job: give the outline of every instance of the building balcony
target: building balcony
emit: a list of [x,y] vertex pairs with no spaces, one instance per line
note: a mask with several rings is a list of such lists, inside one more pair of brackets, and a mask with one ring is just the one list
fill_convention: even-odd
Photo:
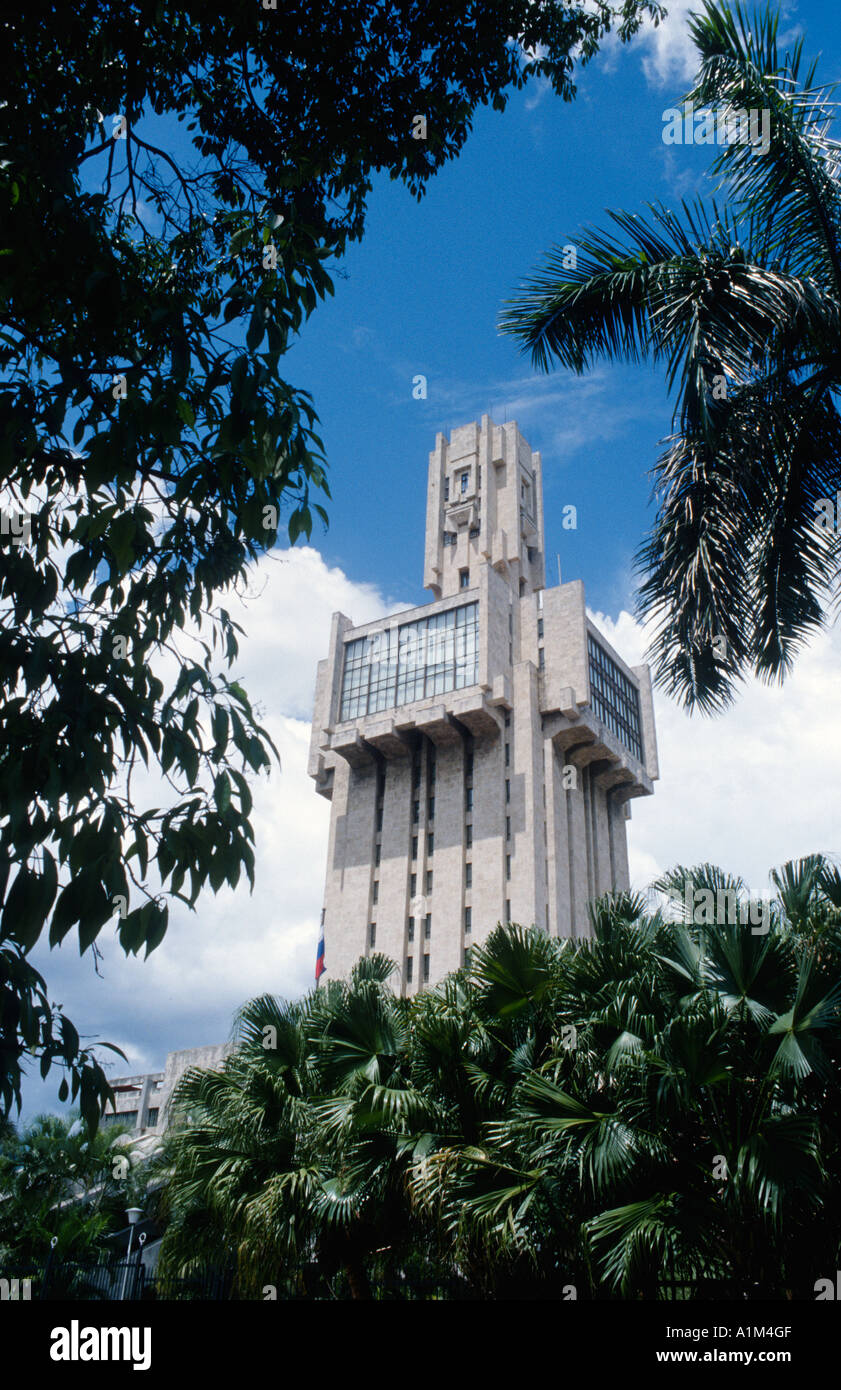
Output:
[[460,498],[447,504],[445,510],[446,523],[449,527],[459,529],[466,527],[479,527],[480,521],[478,504],[476,498]]
[[479,686],[448,692],[444,695],[382,713],[374,714],[325,730],[320,748],[323,753],[332,753],[342,758],[354,768],[371,762],[377,754],[389,759],[409,756],[416,735],[424,735],[440,747],[459,742],[466,732],[477,738],[495,737],[502,727],[502,718],[498,708],[506,700],[506,691],[501,683],[490,692]]
[[[610,729],[605,726],[590,707],[586,706],[543,716],[544,733],[550,737],[562,761],[578,768],[589,766],[601,785],[613,790],[615,800],[624,800],[653,794],[653,783],[646,769]],[[570,698],[574,692],[568,691]]]

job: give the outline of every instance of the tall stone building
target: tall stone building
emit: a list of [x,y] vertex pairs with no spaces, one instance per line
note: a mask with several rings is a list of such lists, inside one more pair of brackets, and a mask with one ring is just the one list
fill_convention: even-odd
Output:
[[399,963],[401,989],[410,994],[464,964],[466,953],[502,920],[537,925],[555,936],[588,935],[587,902],[595,895],[629,886],[626,830],[631,798],[651,794],[658,771],[649,668],[627,666],[587,617],[581,581],[546,588],[541,463],[513,422],[499,427],[486,416],[438,437],[429,462],[424,579],[433,601],[357,628],[340,612],[333,616],[329,655],[318,666],[309,771],[318,792],[332,801],[323,919],[327,978],[343,977],[360,956],[381,951]]

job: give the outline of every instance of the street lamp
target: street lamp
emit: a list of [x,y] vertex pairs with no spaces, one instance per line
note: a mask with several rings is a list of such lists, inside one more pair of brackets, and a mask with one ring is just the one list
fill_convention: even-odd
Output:
[[124,1301],[126,1283],[132,1247],[134,1228],[144,1213],[140,1207],[132,1207],[125,1210],[129,1223],[130,1231],[128,1247],[121,1289],[120,1301]]

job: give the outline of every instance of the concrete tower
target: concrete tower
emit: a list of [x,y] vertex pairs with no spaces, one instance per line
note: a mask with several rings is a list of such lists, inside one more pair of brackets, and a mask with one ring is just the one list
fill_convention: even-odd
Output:
[[557,936],[589,935],[587,900],[629,886],[626,827],[630,798],[650,794],[659,772],[648,666],[628,667],[588,619],[580,581],[545,589],[542,465],[513,422],[499,427],[487,416],[437,439],[429,463],[424,579],[433,601],[357,628],[341,613],[333,616],[329,656],[318,667],[309,769],[318,791],[332,802],[323,921],[327,978],[345,976],[358,957],[379,950],[398,962],[402,992],[411,993],[463,964],[467,952],[502,920],[536,925]]

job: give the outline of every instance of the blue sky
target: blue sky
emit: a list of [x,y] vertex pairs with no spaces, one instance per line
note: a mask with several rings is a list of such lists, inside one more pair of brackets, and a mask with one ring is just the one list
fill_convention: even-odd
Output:
[[[709,160],[704,147],[666,147],[661,138],[664,108],[677,104],[691,77],[684,19],[689,0],[678,0],[665,27],[622,48],[614,44],[580,75],[578,99],[568,106],[535,85],[514,96],[506,113],[479,112],[465,152],[433,180],[419,205],[402,186],[380,179],[372,192],[365,239],[346,256],[333,299],[320,306],[285,361],[289,381],[312,392],[322,423],[333,491],[328,532],[314,531],[312,545],[273,555],[259,566],[250,598],[228,605],[247,633],[237,669],[282,753],[282,772],[255,787],[257,890],[205,894],[193,916],[176,905],[167,937],[148,962],[125,958],[108,928],[100,936],[101,968],[69,938],[59,951],[39,946],[31,958],[82,1033],[120,1043],[130,1058],[115,1071],[162,1068],[167,1051],[224,1040],[237,1005],[265,991],[295,998],[311,984],[325,867],[329,808],[305,776],[316,662],[326,652],[331,612],[340,609],[362,624],[394,605],[424,603],[430,596],[421,588],[427,457],[437,433],[490,412],[497,421],[514,418],[544,461],[548,583],[557,583],[554,555],[560,551],[564,579],[584,579],[588,603],[610,640],[629,661],[641,661],[646,636],[632,620],[633,556],[650,522],[648,473],[671,418],[664,382],[650,367],[601,366],[583,378],[539,374],[495,328],[502,303],[553,242],[572,244],[581,225],[604,225],[604,210],[659,200],[671,207],[702,189]],[[660,696],[656,705],[661,774],[654,797],[635,804],[629,832],[632,878],[639,887],[674,863],[715,862],[761,891],[770,866],[813,850],[841,850],[841,753],[835,717],[841,680],[841,631],[818,637],[783,690],[749,686],[734,710],[715,722],[692,719]],[[808,54],[823,51],[822,79],[841,79],[841,45],[835,0],[803,0],[785,7],[785,32],[806,31]],[[56,1106],[58,1076],[26,1082],[24,1115]],[[561,530],[562,507],[578,507],[578,531]],[[428,378],[428,399],[413,400],[412,379],[420,373]]]
[[[564,578],[583,578],[591,605],[612,610],[630,601],[633,556],[650,520],[648,471],[657,458],[657,443],[669,430],[670,410],[662,377],[650,367],[601,366],[581,380],[566,373],[538,374],[496,326],[502,303],[553,242],[574,243],[576,231],[587,224],[605,225],[604,210],[660,201],[671,207],[708,189],[709,155],[704,147],[667,147],[662,140],[664,107],[677,103],[688,85],[680,67],[688,51],[678,10],[676,4],[658,53],[650,38],[611,48],[581,73],[576,102],[567,105],[536,84],[513,96],[505,113],[481,110],[462,156],[432,180],[421,203],[387,178],[379,179],[371,196],[365,241],[350,250],[333,300],[320,307],[286,362],[291,380],[312,390],[324,427],[334,497],[329,531],[314,538],[328,562],[411,603],[424,602],[421,573],[427,457],[436,433],[490,411],[496,419],[517,418],[528,441],[543,454],[548,574],[556,575],[554,555],[560,551]],[[783,32],[806,31],[809,52],[824,50],[823,78],[839,77],[841,52],[835,4],[811,0],[788,7]],[[561,507],[569,501],[578,506],[578,532],[560,531]],[[412,379],[417,372],[428,378],[428,400],[412,399]],[[389,513],[388,529],[377,525],[383,508]]]

